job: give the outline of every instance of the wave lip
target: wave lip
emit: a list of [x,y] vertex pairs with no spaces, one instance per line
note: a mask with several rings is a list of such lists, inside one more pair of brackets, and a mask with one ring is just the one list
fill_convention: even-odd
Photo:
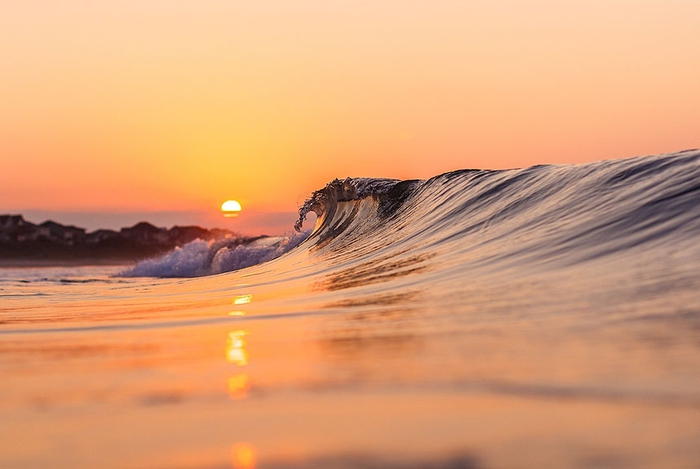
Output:
[[299,217],[294,226],[296,231],[300,232],[303,223],[308,213],[312,211],[316,213],[320,218],[327,214],[329,210],[334,209],[339,202],[343,202],[362,199],[366,197],[375,196],[379,196],[388,192],[397,184],[401,182],[400,180],[383,178],[348,178],[343,180],[335,179],[329,183],[322,189],[313,192],[311,196],[305,201],[299,209]]

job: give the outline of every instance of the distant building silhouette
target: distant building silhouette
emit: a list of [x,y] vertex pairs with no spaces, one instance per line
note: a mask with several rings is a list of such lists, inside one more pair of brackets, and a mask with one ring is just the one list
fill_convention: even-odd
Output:
[[219,229],[208,230],[197,226],[175,226],[169,229],[157,227],[147,222],[141,222],[131,227],[126,227],[118,231],[102,229],[87,233],[85,229],[70,225],[63,225],[52,220],[48,220],[38,225],[25,220],[22,215],[0,215],[0,258],[27,259],[74,259],[95,258],[138,259],[162,253],[197,239],[208,241],[216,239],[235,236],[231,231]]
[[37,234],[37,239],[41,238],[63,242],[69,245],[85,241],[86,231],[85,229],[72,226],[65,226],[50,220],[38,225]]

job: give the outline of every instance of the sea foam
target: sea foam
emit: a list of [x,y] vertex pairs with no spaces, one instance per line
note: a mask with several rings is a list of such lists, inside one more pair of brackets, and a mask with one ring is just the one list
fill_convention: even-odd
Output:
[[195,277],[233,271],[272,260],[284,254],[297,246],[309,236],[309,230],[285,236],[274,237],[240,238],[233,237],[209,241],[198,239],[176,248],[162,256],[145,260],[124,271],[119,275],[127,277]]

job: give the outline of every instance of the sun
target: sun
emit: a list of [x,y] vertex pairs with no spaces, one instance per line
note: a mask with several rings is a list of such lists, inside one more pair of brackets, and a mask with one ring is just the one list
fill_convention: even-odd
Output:
[[235,200],[228,200],[221,204],[221,210],[225,217],[234,217],[238,215],[242,208],[239,202]]

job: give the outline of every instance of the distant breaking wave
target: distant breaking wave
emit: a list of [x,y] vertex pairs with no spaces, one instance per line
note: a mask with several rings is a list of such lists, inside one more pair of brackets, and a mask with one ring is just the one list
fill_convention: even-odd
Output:
[[235,237],[209,241],[198,239],[175,249],[164,255],[159,257],[142,261],[131,268],[121,273],[122,276],[133,277],[196,277],[238,270],[268,261],[277,257],[292,249],[302,242],[308,235],[309,231],[288,236],[280,237],[237,238]]
[[408,180],[353,178],[332,181],[324,188],[315,192],[300,208],[295,228],[299,231],[308,213],[314,211],[318,217],[314,231],[278,238],[261,238],[246,242],[227,240],[212,242],[195,241],[162,257],[142,262],[124,274],[135,276],[197,276],[236,270],[271,260],[299,247],[312,256],[324,258],[334,264],[360,262],[417,267],[426,259],[438,256],[445,260],[440,266],[444,274],[464,272],[470,269],[505,273],[508,269],[549,269],[596,261],[612,262],[623,257],[679,252],[700,259],[697,240],[700,235],[700,151],[693,150],[678,153],[572,165],[543,165],[511,170],[459,170],[439,175],[427,180]]

